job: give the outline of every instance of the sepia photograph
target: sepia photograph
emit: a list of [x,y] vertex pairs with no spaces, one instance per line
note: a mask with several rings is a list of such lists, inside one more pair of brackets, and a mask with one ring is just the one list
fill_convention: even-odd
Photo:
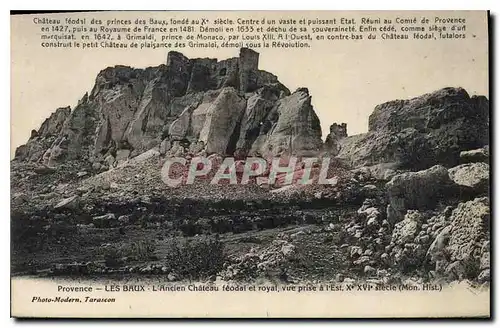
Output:
[[153,11],[109,11],[105,12],[11,13],[11,152],[10,157],[11,315],[15,317],[178,317],[371,318],[404,317],[490,317],[490,156],[489,13],[485,11]]

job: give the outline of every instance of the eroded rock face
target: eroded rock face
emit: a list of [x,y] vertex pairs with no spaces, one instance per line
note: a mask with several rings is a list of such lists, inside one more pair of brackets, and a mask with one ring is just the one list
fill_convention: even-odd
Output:
[[398,245],[403,245],[412,242],[417,235],[420,226],[424,220],[422,214],[417,211],[410,210],[405,216],[403,220],[397,223],[394,228],[392,235],[392,242]]
[[358,135],[341,139],[339,156],[354,166],[364,166],[387,162],[396,162],[401,168],[422,169],[438,164],[453,166],[459,163],[461,151],[479,148],[489,143],[489,101],[483,96],[470,96],[463,88],[445,88],[428,94],[408,100],[395,100],[376,106],[369,119],[369,131],[365,134]]
[[228,87],[223,89],[219,95],[208,110],[205,119],[204,125],[200,132],[199,140],[205,144],[207,153],[230,154],[234,152],[234,145],[231,145],[231,138],[237,125],[241,118],[246,106],[245,100],[239,96],[234,88]]
[[475,163],[463,164],[456,167],[451,168],[448,172],[450,177],[456,184],[465,186],[470,187],[478,191],[487,190],[489,182],[489,165],[480,161],[479,163]]
[[266,155],[276,155],[290,150],[294,153],[317,151],[321,145],[321,131],[319,121],[312,107],[308,89],[301,89],[292,95],[288,89],[280,83],[275,75],[258,69],[259,54],[251,49],[242,48],[238,57],[220,61],[207,58],[190,59],[177,52],[169,52],[166,65],[138,70],[127,66],[117,66],[104,69],[98,75],[90,95],[85,95],[73,111],[68,108],[58,110],[43,124],[38,132],[34,131],[29,142],[16,151],[16,160],[40,161],[49,165],[56,165],[67,160],[83,160],[110,166],[136,156],[152,148],[158,148],[166,156],[193,153],[217,153],[223,155],[232,155],[237,151],[244,156],[253,149]]
[[482,148],[464,151],[463,150],[460,154],[460,158],[461,162],[466,163],[482,162],[489,163],[489,145],[487,145],[483,147]]
[[420,212],[411,210],[405,215],[404,219],[396,224],[392,234],[391,245],[394,245],[390,255],[394,260],[395,264],[399,266],[403,270],[407,270],[416,266],[421,265],[421,261],[427,250],[419,241],[418,234],[422,225],[425,221],[425,217]]
[[481,198],[477,198],[472,201],[460,203],[456,209],[452,211],[451,222],[452,227],[451,229],[449,243],[447,247],[451,261],[462,261],[467,268],[477,270],[479,266],[482,253],[490,252],[487,250],[482,250],[482,245],[489,240],[490,216],[490,212],[489,199],[485,197]]
[[66,120],[70,116],[71,110],[68,106],[64,108],[59,108],[48,118],[44,121],[38,131],[34,130],[31,132],[31,136],[27,143],[17,148],[15,154],[15,158],[23,158],[32,161],[41,161],[45,152],[52,144],[61,130]]
[[262,126],[260,134],[250,150],[251,154],[259,154],[265,156],[273,156],[287,152],[290,154],[305,156],[318,153],[321,149],[322,145],[320,122],[311,105],[311,98],[306,88],[300,88],[292,94],[279,100],[268,115]]
[[[247,153],[251,149],[252,145],[259,136],[268,132],[263,129],[266,119],[273,108],[277,100],[290,94],[289,90],[278,85],[269,85],[257,90],[257,92],[248,98],[246,108],[241,122],[239,138],[236,145],[236,149],[243,153]],[[265,123],[267,128],[269,123]]]
[[66,119],[70,114],[71,110],[68,106],[64,108],[59,108],[47,119],[43,122],[39,130],[36,135],[38,137],[42,137],[52,135],[56,135],[62,127]]
[[325,147],[326,151],[330,153],[333,156],[337,156],[341,149],[341,140],[347,137],[347,124],[345,123],[340,124],[334,123],[330,127],[330,132],[326,138],[325,143]]
[[436,205],[440,198],[446,196],[445,192],[453,185],[446,168],[440,165],[436,165],[426,170],[415,172],[408,172],[394,176],[386,185],[389,202],[387,213],[389,221],[395,222],[400,221],[408,209],[432,209]]
[[490,279],[487,271],[490,267],[490,203],[486,196],[469,201],[459,203],[455,209],[447,208],[444,212],[428,221],[428,224],[421,226],[433,231],[430,236],[433,241],[428,248],[426,255],[430,263],[435,265],[435,274],[450,281],[460,279],[473,279],[483,283]]
[[50,165],[56,165],[64,161],[77,159],[88,160],[92,161],[95,157],[96,142],[97,138],[95,131],[99,123],[99,115],[96,104],[90,101],[86,94],[65,121],[63,126],[56,139],[43,155],[43,163]]

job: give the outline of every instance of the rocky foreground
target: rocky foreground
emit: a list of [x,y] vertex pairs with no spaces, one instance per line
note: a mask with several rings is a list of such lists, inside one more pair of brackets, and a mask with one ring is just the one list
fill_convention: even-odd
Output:
[[[375,283],[469,281],[474,285],[490,284],[489,103],[484,96],[470,96],[462,88],[446,88],[413,99],[392,101],[377,106],[370,117],[368,133],[348,137],[346,125],[333,123],[325,143],[321,139],[321,128],[307,89],[302,88],[292,93],[272,74],[258,69],[258,53],[243,48],[239,57],[220,61],[212,59],[190,59],[171,51],[166,65],[142,70],[121,66],[102,70],[92,91],[74,108],[57,109],[16,153],[11,165],[12,274],[114,276],[135,275],[156,275],[172,281],[184,279],[242,281],[274,280],[283,282],[368,280]],[[243,164],[248,156],[287,158],[291,155],[298,156],[332,157],[329,173],[337,179],[334,185],[249,185],[210,184],[202,178],[192,185],[169,187],[161,180],[161,169],[166,159],[173,156],[207,156],[214,164],[231,155]],[[294,172],[301,173],[305,169],[299,165]]]

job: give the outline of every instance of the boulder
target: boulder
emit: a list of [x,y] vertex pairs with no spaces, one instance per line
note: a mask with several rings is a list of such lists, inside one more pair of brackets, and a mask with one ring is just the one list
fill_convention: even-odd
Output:
[[289,256],[295,252],[295,246],[291,244],[285,244],[287,245],[283,245],[281,251],[285,257]]
[[[393,230],[389,247],[385,250],[390,253],[388,257],[402,272],[410,272],[416,269],[421,269],[426,262],[426,259],[430,258],[436,262],[444,258],[437,255],[444,253],[445,242],[436,241],[430,246],[431,242],[431,238],[425,231],[425,226],[427,226],[430,219],[427,219],[427,214],[417,211],[409,210],[402,221],[396,223]],[[385,261],[390,266],[391,262]]]
[[34,169],[34,172],[41,175],[50,174],[56,172],[56,168],[54,167],[49,166],[45,165],[41,165],[43,166],[39,166]]
[[81,171],[77,173],[77,177],[83,177],[89,174],[87,173],[89,172],[83,171]]
[[490,268],[490,252],[484,252],[481,256],[480,261],[480,265],[479,269],[481,270]]
[[387,211],[388,219],[393,222],[401,220],[408,209],[433,209],[439,200],[446,195],[447,190],[454,185],[450,178],[447,169],[439,164],[426,170],[415,172],[409,172],[396,175],[386,184],[386,187],[389,200],[389,207]]
[[490,282],[490,269],[486,269],[482,271],[481,272],[477,278],[478,282],[481,283]]
[[104,159],[107,164],[110,168],[115,166],[116,160],[115,162],[115,157],[112,155],[110,154]]
[[469,163],[480,162],[489,163],[490,158],[489,153],[489,145],[487,145],[483,147],[478,149],[470,150],[460,152],[460,161],[463,163]]
[[29,201],[29,197],[24,193],[23,192],[20,192],[13,194],[11,198],[11,204],[17,206],[19,206]]
[[380,181],[388,181],[392,179],[397,173],[397,163],[382,163],[369,166],[363,166],[352,170],[354,174],[360,173],[363,175],[365,180],[374,179]]
[[450,238],[450,233],[453,226],[449,225],[440,230],[440,231],[432,242],[427,251],[426,255],[430,260],[431,262],[435,262],[446,259],[446,247]]
[[419,212],[410,210],[404,217],[404,219],[396,224],[394,227],[392,235],[391,243],[394,243],[396,245],[403,245],[412,242],[416,236],[421,226],[424,221],[424,216]]
[[128,149],[121,149],[116,151],[116,159],[117,165],[123,164],[125,162],[129,159],[130,154],[130,150]]
[[120,224],[125,225],[129,224],[131,215],[122,215],[117,218],[119,219],[117,219]]
[[372,275],[376,274],[377,270],[374,268],[368,265],[366,265],[363,270],[365,275]]
[[427,257],[433,262],[445,259],[446,257],[445,249],[448,243],[452,227],[453,226],[449,225],[440,230],[440,231],[429,247],[427,251]]
[[489,102],[484,96],[470,96],[463,88],[446,88],[408,100],[395,100],[376,106],[369,118],[369,128],[367,133],[344,138],[340,142],[340,151],[338,156],[348,162],[354,167],[371,165],[386,162],[397,163],[401,168],[418,169],[424,169],[439,164],[450,167],[458,164],[460,160],[460,152],[481,147],[489,143]]
[[159,147],[159,151],[160,155],[164,155],[170,150],[172,145],[171,144],[170,140],[166,139],[162,141]]
[[78,205],[78,197],[79,196],[75,195],[64,199],[57,203],[54,207],[54,209],[75,209]]
[[107,228],[114,227],[118,225],[118,221],[116,217],[113,213],[109,213],[104,215],[93,217],[92,222],[95,226],[97,228]]
[[487,190],[489,183],[489,177],[490,173],[488,164],[481,162],[473,163],[463,164],[452,168],[448,170],[450,177],[456,184],[473,188],[475,190],[481,191],[482,190]]
[[447,266],[444,273],[446,277],[450,280],[464,280],[467,276],[466,268],[464,267],[463,263],[459,261],[455,261]]

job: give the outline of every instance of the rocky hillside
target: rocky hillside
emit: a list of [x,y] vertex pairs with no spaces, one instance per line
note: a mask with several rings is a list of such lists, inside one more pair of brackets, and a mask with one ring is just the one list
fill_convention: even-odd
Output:
[[463,88],[446,88],[408,100],[395,100],[376,106],[369,118],[368,133],[349,137],[335,124],[328,140],[338,140],[334,143],[338,149],[338,156],[347,160],[351,165],[356,167],[372,165],[382,163],[393,163],[399,167],[412,170],[427,168],[436,164],[443,164],[447,166],[458,165],[461,151],[483,147],[489,143],[489,102],[485,96],[470,96]]
[[155,147],[163,154],[179,155],[191,154],[252,155],[268,156],[290,151],[294,154],[304,155],[317,153],[322,147],[320,122],[311,105],[311,98],[306,87],[291,93],[273,74],[258,69],[259,53],[242,47],[239,57],[220,61],[207,58],[189,59],[177,52],[169,52],[166,65],[144,69],[135,69],[123,66],[108,68],[99,73],[92,91],[84,96],[73,110],[66,108],[59,109],[44,122],[38,131],[33,130],[29,142],[16,150],[15,159],[21,161],[33,161],[53,166],[69,160],[88,161],[96,167],[112,167]]
[[[94,89],[73,108],[58,108],[17,152],[11,166],[12,271],[16,273],[55,274],[164,274],[169,280],[198,279],[248,280],[276,278],[283,282],[316,281],[343,282],[361,280],[376,284],[469,281],[474,285],[489,284],[490,234],[489,102],[484,96],[470,96],[462,88],[446,88],[408,100],[391,101],[374,108],[366,134],[348,136],[347,124],[333,123],[324,143],[321,139],[320,124],[307,89],[301,88],[292,93],[272,74],[258,69],[258,53],[242,48],[239,57],[220,61],[212,59],[189,59],[176,52],[169,53],[166,65],[142,70],[122,66],[105,69],[98,75]],[[206,155],[214,163],[221,163],[224,156],[235,156],[239,170],[248,155],[270,156],[279,155],[285,160],[291,154],[302,156],[333,156],[329,173],[337,183],[330,185],[212,185],[202,179],[193,184],[172,188],[163,183],[160,172],[164,161],[170,156]],[[294,170],[298,177],[305,171],[299,164]],[[319,175],[314,166],[312,176]]]
[[242,47],[239,57],[220,61],[206,58],[189,59],[177,52],[169,52],[166,65],[141,69],[119,66],[108,68],[99,73],[90,95],[85,94],[74,109],[60,108],[45,120],[38,131],[33,130],[29,141],[16,150],[15,160],[35,162],[51,166],[74,160],[92,165],[100,171],[113,167],[153,148],[164,156],[207,155],[216,154],[241,158],[249,155],[267,157],[285,154],[312,156],[327,153],[343,160],[347,165],[355,168],[380,164],[409,170],[424,169],[436,164],[451,166],[458,164],[460,151],[480,148],[489,143],[489,102],[485,96],[471,96],[462,88],[446,88],[408,100],[395,100],[376,106],[369,118],[368,133],[348,137],[346,124],[333,124],[324,144],[319,120],[311,104],[311,97],[306,87],[291,93],[273,74],[258,69],[259,53]]

